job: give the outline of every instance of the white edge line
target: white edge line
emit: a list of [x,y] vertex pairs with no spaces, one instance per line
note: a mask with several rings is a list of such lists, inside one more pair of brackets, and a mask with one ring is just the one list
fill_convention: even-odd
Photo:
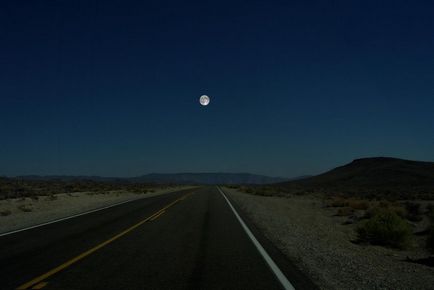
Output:
[[134,201],[136,201],[146,197],[142,197],[140,198],[132,199],[125,201],[120,202],[106,206],[91,210],[80,213],[65,217],[46,222],[39,224],[7,232],[3,233],[0,234],[0,237],[9,235],[28,230],[59,222],[77,217],[95,212],[103,210],[123,204]]
[[220,192],[237,218],[243,228],[263,258],[277,278],[285,290],[295,290],[294,286],[293,286],[272,259],[250,230],[239,215],[229,200],[221,189],[217,187]]
[[[123,204],[145,198],[154,197],[152,196],[143,196],[143,197],[132,199],[126,201],[122,201],[117,203],[102,207],[87,211],[69,216],[57,219],[39,224],[7,232],[3,233],[0,233],[0,237],[5,236],[24,231],[40,227],[58,222],[59,222],[77,217],[95,212],[103,210]],[[178,191],[171,191],[164,193],[163,194],[173,193]],[[183,190],[182,188],[181,190],[177,190],[179,191]]]

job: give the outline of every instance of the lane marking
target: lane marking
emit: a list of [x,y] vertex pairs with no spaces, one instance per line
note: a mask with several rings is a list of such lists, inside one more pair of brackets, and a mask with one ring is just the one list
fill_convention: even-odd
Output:
[[31,288],[34,289],[41,289],[47,285],[49,283],[45,282],[42,282],[38,284]]
[[250,230],[239,215],[229,200],[221,189],[218,186],[217,188],[220,192],[226,201],[236,217],[240,223],[242,227],[257,249],[274,274],[277,278],[285,290],[295,290],[294,286],[292,285],[280,269],[272,259]]
[[140,197],[142,198],[132,199],[125,201],[119,202],[114,204],[91,210],[81,213],[76,214],[62,218],[57,219],[39,224],[15,230],[0,234],[0,237],[9,235],[28,230],[40,227],[59,222],[70,219],[88,214],[99,211],[114,207],[119,205],[142,199],[147,197]]
[[32,286],[43,281],[57,273],[67,268],[73,264],[79,261],[123,236],[150,220],[154,217],[160,215],[168,209],[174,205],[184,199],[181,198],[191,195],[193,193],[188,193],[182,197],[177,199],[164,207],[145,219],[130,227],[118,234],[109,239],[86,251],[71,259],[43,274],[23,284],[16,288],[17,290],[27,289]]
[[164,213],[166,212],[164,211],[160,211],[159,213],[151,218],[150,221],[154,221],[156,219]]

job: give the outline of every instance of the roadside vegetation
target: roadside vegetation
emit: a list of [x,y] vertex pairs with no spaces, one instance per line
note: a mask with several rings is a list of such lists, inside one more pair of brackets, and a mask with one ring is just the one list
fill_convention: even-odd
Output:
[[25,180],[17,178],[0,178],[0,199],[29,197],[36,200],[41,196],[46,196],[51,200],[57,199],[56,198],[55,194],[64,193],[87,192],[94,194],[100,194],[112,191],[124,191],[136,193],[144,193],[153,192],[156,184],[138,183],[112,182],[101,182],[90,180],[76,180],[72,181],[56,180],[40,181],[42,180]]
[[427,214],[430,220],[430,225],[428,229],[427,247],[434,253],[434,204],[430,204],[427,208]]
[[412,238],[412,234],[410,226],[407,221],[402,218],[394,211],[390,209],[383,208],[372,217],[357,227],[358,238],[362,241],[368,242],[375,245],[381,245],[395,247],[401,249],[407,249],[411,244]]
[[23,212],[31,212],[33,211],[33,207],[31,205],[27,204],[21,204],[23,205],[18,205],[17,208],[18,209]]
[[[336,208],[335,215],[343,225],[353,225],[358,241],[352,241],[362,245],[378,245],[401,250],[409,250],[421,244],[434,253],[434,205],[427,200],[434,200],[434,195],[427,191],[417,197],[423,196],[425,198],[419,199],[414,198],[406,199],[401,198],[411,196],[410,192],[395,191],[391,188],[378,191],[384,193],[378,195],[368,191],[363,195],[361,191],[356,190],[344,193],[339,191],[332,194],[327,190],[317,190],[294,186],[283,190],[278,186],[269,185],[263,186],[230,185],[229,187],[244,193],[261,196],[271,196],[286,197],[307,195],[319,197],[325,208]],[[429,226],[421,229],[428,222]]]

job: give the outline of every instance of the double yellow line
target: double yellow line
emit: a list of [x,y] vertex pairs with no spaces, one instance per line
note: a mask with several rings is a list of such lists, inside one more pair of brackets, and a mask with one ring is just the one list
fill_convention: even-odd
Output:
[[145,219],[130,227],[118,234],[109,239],[86,251],[62,264],[43,274],[17,287],[18,290],[27,289],[33,286],[35,286],[31,289],[40,289],[47,285],[47,282],[44,282],[44,280],[65,269],[77,262],[88,256],[107,245],[127,234],[148,221],[152,221],[156,219],[164,213],[168,209],[177,203],[183,200],[191,194],[193,193],[191,192],[177,199],[164,207]]

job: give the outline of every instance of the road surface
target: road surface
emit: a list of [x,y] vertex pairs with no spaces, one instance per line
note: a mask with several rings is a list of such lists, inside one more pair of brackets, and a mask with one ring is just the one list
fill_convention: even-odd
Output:
[[[270,260],[295,289],[316,289],[309,279],[299,271],[266,239],[254,227],[233,202],[233,210],[218,187],[204,187],[194,190],[187,190],[139,200],[44,226],[0,237],[0,289],[115,289],[262,289],[291,289],[284,285],[276,271],[270,264]],[[258,248],[258,243],[268,255],[268,261]],[[234,209],[245,223],[244,228],[234,211]],[[251,237],[246,232],[245,227],[251,230]]]

